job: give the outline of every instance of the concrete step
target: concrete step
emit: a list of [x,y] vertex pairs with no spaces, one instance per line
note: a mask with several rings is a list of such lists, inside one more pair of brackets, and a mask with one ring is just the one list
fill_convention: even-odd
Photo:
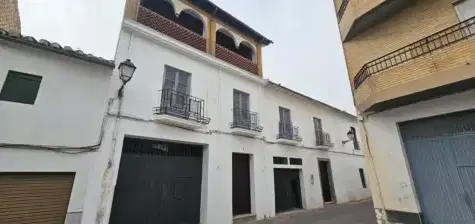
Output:
[[256,219],[256,215],[254,214],[246,214],[242,215],[238,215],[233,217],[233,224],[244,224],[249,222],[257,220]]

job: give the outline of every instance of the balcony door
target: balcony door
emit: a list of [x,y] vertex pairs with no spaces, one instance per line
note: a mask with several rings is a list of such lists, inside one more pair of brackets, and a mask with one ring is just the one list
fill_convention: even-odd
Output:
[[286,139],[291,139],[293,138],[293,134],[291,118],[291,113],[289,109],[281,107],[279,107],[279,115],[280,119],[279,126],[279,130],[281,137],[288,138]]
[[323,135],[323,131],[321,119],[314,117],[313,120],[315,131],[317,144],[321,145],[322,143],[323,145],[323,139],[324,141]]
[[238,127],[245,128],[249,129],[251,125],[251,118],[249,109],[250,107],[249,98],[249,94],[241,91],[237,90],[234,89],[233,94],[233,120]]
[[164,107],[166,107],[167,112],[177,116],[188,117],[190,113],[197,112],[196,108],[194,108],[194,105],[190,105],[190,98],[189,100],[191,74],[187,72],[174,68],[170,66],[166,65],[165,68],[165,75],[163,84],[162,103]]

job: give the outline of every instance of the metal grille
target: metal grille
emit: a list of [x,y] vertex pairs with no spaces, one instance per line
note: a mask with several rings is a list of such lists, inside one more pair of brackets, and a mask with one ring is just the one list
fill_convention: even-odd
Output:
[[391,68],[400,64],[442,48],[475,35],[475,16],[469,19],[431,35],[413,43],[367,63],[362,67],[353,80],[355,89],[357,89],[363,82],[374,74]]
[[278,138],[282,139],[295,140],[300,141],[301,139],[301,137],[299,135],[299,128],[295,126],[292,126],[292,125],[285,122],[279,122],[279,131]]
[[233,122],[230,124],[231,128],[240,128],[261,132],[264,128],[259,124],[258,113],[249,111],[250,110],[238,108],[234,108],[233,111]]
[[345,12],[349,2],[349,0],[343,0],[343,1],[337,13],[337,18],[338,22],[340,22],[343,15],[344,15],[344,11]]
[[201,157],[203,152],[202,147],[203,146],[182,144],[176,143],[166,142],[151,140],[140,139],[128,138],[124,138],[123,153],[126,154],[135,154],[155,156],[167,156],[190,157]]
[[160,106],[154,108],[154,114],[165,114],[185,119],[193,120],[200,123],[207,124],[210,122],[210,118],[205,117],[204,114],[205,105],[204,100],[191,96],[185,93],[181,93],[170,89],[165,89],[159,91],[161,95]]
[[329,146],[333,146],[334,144],[332,143],[330,134],[325,132],[320,131],[316,131],[316,145]]

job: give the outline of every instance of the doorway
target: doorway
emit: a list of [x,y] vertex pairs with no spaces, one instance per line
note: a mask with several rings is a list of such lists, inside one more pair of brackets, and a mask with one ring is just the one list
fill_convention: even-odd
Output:
[[275,200],[275,209],[276,213],[281,212],[293,210],[302,208],[302,201],[300,179],[299,174],[300,170],[296,169],[284,169],[274,168],[274,178]]
[[247,154],[243,154],[233,153],[232,158],[232,182],[233,212],[233,216],[247,214],[251,214],[251,201],[250,178],[250,156]]
[[200,222],[201,189],[202,175],[202,164],[203,146],[191,145],[132,138],[124,138],[123,148],[111,211],[110,224],[149,223],[168,223],[195,224]]
[[330,161],[328,160],[318,160],[320,173],[320,179],[322,191],[322,194],[324,203],[332,203],[336,201],[335,198],[333,182],[333,178],[332,177]]

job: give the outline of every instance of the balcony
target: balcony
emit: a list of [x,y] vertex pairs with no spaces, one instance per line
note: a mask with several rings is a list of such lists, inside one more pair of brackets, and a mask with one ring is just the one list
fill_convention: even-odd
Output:
[[137,22],[138,22],[146,26],[188,45],[204,52],[206,52],[206,39],[198,34],[163,16],[145,7],[140,6],[138,12],[137,18]]
[[258,74],[258,65],[250,60],[218,44],[216,44],[216,54],[215,52],[216,57],[231,64],[249,72],[254,74]]
[[475,39],[475,17],[474,17],[433,34],[365,64],[356,75],[353,80],[354,94],[358,110],[363,111],[379,111],[461,91],[474,87],[473,82],[475,78]]
[[299,131],[298,127],[292,125],[281,121],[280,123],[279,121],[279,132],[277,138],[277,142],[282,144],[291,145],[298,145],[302,140],[302,139],[299,135]]
[[331,137],[329,133],[324,132],[320,131],[316,131],[316,144],[318,147],[322,147],[326,148],[333,147],[334,145],[331,140]]
[[157,122],[180,127],[193,130],[202,128],[210,122],[210,118],[205,117],[204,114],[205,107],[204,100],[191,96],[187,94],[181,93],[169,89],[165,89],[158,92],[161,94],[160,101],[160,105],[154,108],[152,120]]
[[250,137],[259,135],[262,132],[263,128],[259,123],[258,117],[258,113],[252,112],[246,109],[237,108],[233,108],[233,121],[230,125],[231,129],[231,133],[238,135],[248,136]]
[[340,31],[343,41],[349,41],[360,33],[369,28],[387,19],[391,16],[406,8],[415,2],[415,0],[381,0],[359,1],[355,1],[343,0],[337,11],[337,16],[339,23]]

